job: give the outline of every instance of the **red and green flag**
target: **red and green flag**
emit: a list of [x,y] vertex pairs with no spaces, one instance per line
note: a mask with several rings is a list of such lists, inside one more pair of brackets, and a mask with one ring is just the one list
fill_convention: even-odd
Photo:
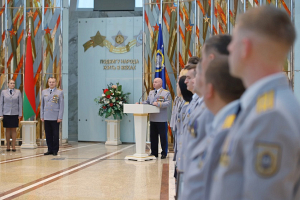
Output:
[[23,106],[23,110],[24,120],[26,120],[35,115],[36,111],[35,94],[34,82],[33,65],[32,51],[31,40],[31,34],[30,29],[28,35],[27,40],[26,59],[25,65],[24,80],[24,93]]

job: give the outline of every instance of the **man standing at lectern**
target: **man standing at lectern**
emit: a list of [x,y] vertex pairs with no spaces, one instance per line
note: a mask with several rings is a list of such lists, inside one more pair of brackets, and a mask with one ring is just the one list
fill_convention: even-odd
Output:
[[144,104],[149,104],[160,108],[160,113],[151,113],[150,116],[150,132],[151,150],[151,154],[149,155],[153,156],[158,157],[158,135],[160,135],[161,146],[162,150],[161,155],[161,159],[165,159],[167,155],[168,135],[167,137],[166,123],[168,119],[168,115],[167,110],[171,102],[171,97],[170,92],[162,88],[162,79],[160,78],[155,78],[153,82],[153,86],[155,90],[151,90],[146,101],[142,102]]

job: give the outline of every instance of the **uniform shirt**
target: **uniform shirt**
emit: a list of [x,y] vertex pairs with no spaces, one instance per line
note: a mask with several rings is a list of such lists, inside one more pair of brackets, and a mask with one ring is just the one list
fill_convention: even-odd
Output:
[[241,111],[235,123],[229,132],[221,148],[221,155],[212,180],[213,180],[210,192],[210,199],[214,200],[261,199],[283,200],[299,199],[300,161],[300,107],[298,102],[289,87],[286,77],[283,73],[278,73],[264,78],[258,81],[248,88],[241,98]]
[[158,106],[156,106],[160,108],[160,113],[150,113],[150,121],[153,122],[167,122],[168,120],[168,116],[167,109],[171,103],[171,96],[169,91],[162,88],[160,88],[157,92],[157,94],[155,94],[155,90],[151,90],[148,95],[147,100],[142,102],[144,104],[148,104],[153,105],[154,102],[158,102]]
[[61,119],[63,118],[64,104],[64,98],[63,91],[59,89],[54,88],[53,90],[52,88],[52,92],[50,95],[50,88],[46,89],[45,88],[42,92],[41,107],[41,119],[48,120],[54,120]]
[[10,89],[5,89],[7,90],[2,90],[0,100],[0,116],[7,115],[17,115],[21,117],[22,115],[22,95],[20,91],[21,90],[15,89],[12,90],[12,94],[10,94]]
[[196,108],[199,104],[198,103],[199,98],[198,95],[194,94],[193,97],[192,101],[189,104],[186,109],[186,113],[184,118],[181,124],[180,131],[180,132],[178,135],[178,143],[181,144],[177,147],[178,149],[177,155],[178,157],[177,168],[178,170],[183,172],[184,153],[184,148],[185,150],[186,146],[184,146],[186,134],[188,134],[188,130],[187,126],[192,116],[192,113],[194,113]]
[[[216,115],[212,121],[211,116],[212,113],[210,113],[207,108],[202,115],[200,120],[196,121],[194,126],[199,127],[197,130],[201,130],[203,134],[203,129],[206,129],[204,138],[198,143],[190,153],[190,161],[186,167],[184,175],[184,188],[181,199],[198,200],[204,200],[209,198],[204,198],[204,189],[208,187],[207,183],[206,183],[204,178],[211,166],[207,167],[207,160],[209,160],[211,156],[211,150],[213,142],[217,137],[221,134],[227,133],[233,122],[239,105],[239,101],[235,101],[222,108]],[[219,150],[221,145],[220,145],[214,147]],[[208,123],[207,119],[211,120]],[[224,135],[222,138],[224,139]]]

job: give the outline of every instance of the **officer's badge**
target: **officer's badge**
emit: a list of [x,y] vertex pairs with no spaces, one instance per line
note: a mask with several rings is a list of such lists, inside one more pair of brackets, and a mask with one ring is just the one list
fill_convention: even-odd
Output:
[[230,150],[233,144],[233,140],[229,137],[228,136],[225,140],[225,141],[222,148],[221,155],[219,160],[219,164],[224,167],[228,167],[228,166],[230,162]]
[[191,112],[191,110],[189,108],[187,116],[189,119]]
[[196,119],[193,123],[189,123],[189,125],[188,129],[191,135],[191,136],[195,138],[197,134],[196,133],[197,127],[197,123]]
[[193,138],[194,137],[195,139],[195,135],[196,136],[194,127],[193,126],[190,130],[190,132]]
[[266,143],[258,143],[256,146],[256,156],[255,169],[258,174],[263,177],[270,177],[274,175],[278,171],[280,162],[281,154],[281,149],[279,145]]
[[257,98],[256,108],[256,112],[259,113],[264,112],[273,108],[274,106],[274,91],[272,90],[270,91],[265,93]]
[[53,95],[52,102],[54,103],[58,103],[59,97],[58,95]]
[[156,100],[159,102],[164,102],[164,98],[165,100],[164,96],[158,96],[160,97]]
[[184,112],[182,115],[182,121],[184,121],[186,114]]
[[204,151],[200,158],[200,162],[198,163],[198,167],[200,170],[203,166],[205,158],[207,152],[205,151]]
[[229,165],[230,158],[227,152],[223,152],[225,153],[222,153],[220,158],[219,163],[221,166],[226,167]]

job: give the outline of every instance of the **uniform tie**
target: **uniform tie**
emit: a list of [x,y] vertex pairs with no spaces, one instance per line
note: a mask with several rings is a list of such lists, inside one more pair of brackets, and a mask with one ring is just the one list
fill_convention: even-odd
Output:
[[155,90],[155,96],[157,94],[157,90]]
[[12,95],[12,90],[10,90],[10,94]]
[[52,94],[52,89],[50,89],[50,94]]

